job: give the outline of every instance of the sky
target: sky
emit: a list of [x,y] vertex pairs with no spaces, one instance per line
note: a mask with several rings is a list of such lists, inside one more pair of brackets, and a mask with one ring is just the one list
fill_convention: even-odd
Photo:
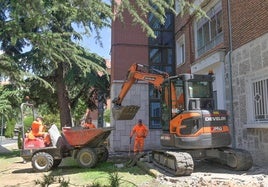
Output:
[[[104,58],[105,59],[111,59],[110,53],[111,47],[111,28],[105,28],[101,30],[100,33],[102,45],[102,47],[99,42],[97,42],[95,38],[96,34],[94,31],[94,34],[93,32],[91,37],[88,37],[84,36],[82,41],[77,42],[79,43],[79,44],[90,52],[95,53]],[[75,29],[75,30],[83,32],[82,31],[83,29],[76,27],[78,26],[73,25]],[[26,52],[30,50],[32,48],[30,47],[25,47],[24,50],[24,52]],[[1,50],[0,53],[1,55]]]
[[[102,47],[99,42],[97,42],[95,38],[96,34],[97,33],[93,33],[91,37],[86,37],[84,36],[82,41],[79,41],[79,44],[90,52],[95,53],[104,58],[104,59],[108,59],[111,60],[110,52],[111,48],[111,29],[109,28],[105,28],[101,30],[100,33],[102,45]],[[26,47],[24,47],[23,52],[25,52],[29,51],[32,47],[30,46]],[[0,54],[2,54],[4,52],[0,50]],[[76,27],[75,29],[79,30],[80,29]]]
[[86,37],[85,37],[82,39],[84,40],[79,42],[81,46],[82,46],[91,52],[95,53],[102,57],[106,59],[111,59],[110,53],[111,45],[111,29],[109,28],[104,28],[106,29],[102,29],[100,33],[101,37],[101,41],[103,45],[101,48],[101,45],[96,41],[95,37],[96,35],[94,32],[93,34],[90,38]]

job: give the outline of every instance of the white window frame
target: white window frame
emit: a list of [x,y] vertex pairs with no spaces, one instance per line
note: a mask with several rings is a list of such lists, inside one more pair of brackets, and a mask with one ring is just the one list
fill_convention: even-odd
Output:
[[185,49],[185,38],[184,33],[176,42],[176,65],[179,66],[185,63],[186,50]]
[[[268,104],[267,106],[268,97],[268,72],[263,70],[263,71],[260,72],[256,74],[255,73],[250,76],[246,79],[247,97],[247,115],[248,119],[247,120],[247,124],[244,126],[247,128],[268,128]],[[266,112],[266,120],[259,120],[255,118],[255,113],[256,103],[255,103],[257,98],[256,97],[257,94],[253,94],[259,92],[264,89],[265,90],[264,93],[265,96],[259,101],[257,102],[261,102],[264,103],[263,106],[266,109],[262,110]],[[260,90],[256,91],[254,91],[254,83],[259,83],[263,81],[265,81],[267,84],[265,87],[259,86],[260,88]]]

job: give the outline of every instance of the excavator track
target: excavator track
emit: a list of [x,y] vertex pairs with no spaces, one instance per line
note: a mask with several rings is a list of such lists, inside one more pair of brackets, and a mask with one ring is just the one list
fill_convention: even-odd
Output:
[[175,176],[186,176],[191,175],[194,169],[194,163],[191,155],[185,152],[176,152],[160,150],[155,150],[152,152],[152,156],[153,164],[167,172]]
[[248,151],[240,149],[230,149],[228,150],[231,154],[235,155],[236,158],[235,163],[236,163],[234,168],[233,166],[234,171],[235,170],[244,171],[248,170],[252,167],[253,163],[253,160],[251,155]]
[[219,157],[217,158],[212,158],[208,159],[208,160],[222,164],[227,166],[234,170],[240,171],[244,171],[248,170],[252,167],[253,163],[253,160],[251,155],[248,151],[240,149],[228,148],[221,148],[217,150],[219,151]]

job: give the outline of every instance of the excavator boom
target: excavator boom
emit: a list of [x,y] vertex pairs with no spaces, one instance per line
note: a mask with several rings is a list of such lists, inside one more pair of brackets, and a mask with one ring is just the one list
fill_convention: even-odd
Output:
[[165,79],[166,78],[168,77],[168,74],[159,70],[151,68],[149,70],[148,66],[140,64],[132,64],[128,71],[126,80],[125,81],[122,86],[121,90],[117,98],[116,98],[112,101],[114,104],[113,109],[112,107],[112,112],[114,119],[119,120],[130,120],[134,118],[140,107],[141,106],[133,105],[123,106],[121,105],[123,100],[128,92],[135,82],[141,80],[141,81],[145,81],[154,85],[156,89],[161,89],[161,85]]

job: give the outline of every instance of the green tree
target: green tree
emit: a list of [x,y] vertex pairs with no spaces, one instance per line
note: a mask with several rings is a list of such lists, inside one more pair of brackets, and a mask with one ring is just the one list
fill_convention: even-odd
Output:
[[[97,0],[30,0],[0,0],[0,40],[1,48],[4,52],[0,57],[1,64],[0,68],[14,83],[19,84],[21,89],[25,82],[31,84],[30,88],[33,100],[38,104],[41,102],[49,102],[56,99],[58,108],[60,113],[61,126],[70,126],[72,122],[71,113],[71,108],[77,105],[79,98],[86,98],[91,101],[86,95],[88,94],[92,96],[99,91],[104,92],[109,92],[109,88],[108,77],[105,70],[104,60],[97,55],[90,53],[78,45],[76,41],[81,40],[83,35],[91,36],[92,31],[96,31],[99,42],[99,32],[102,28],[111,26],[111,19],[120,19],[123,21],[123,13],[127,10],[133,17],[133,23],[138,24],[146,31],[148,35],[153,36],[153,32],[145,20],[148,13],[152,12],[163,24],[165,16],[165,10],[173,11],[174,0],[161,1],[157,0],[129,0],[117,1],[111,0],[110,2]],[[180,0],[182,9],[189,6],[188,1]],[[77,32],[75,27],[80,27],[84,29],[82,33]],[[52,108],[56,106],[50,105]]]
[[7,84],[9,85],[0,85],[0,114],[4,116],[4,118],[9,119],[16,117],[18,115],[16,115],[19,110],[20,102],[21,104],[21,99],[20,99],[23,93],[21,90],[17,89],[17,87],[11,84]]
[[[2,121],[0,125],[1,129],[2,130],[6,129],[5,130],[5,136],[8,137],[13,137],[14,135],[14,129],[16,122],[16,121],[20,120],[18,118],[19,109],[21,101],[22,100],[18,100],[22,94],[21,90],[19,90],[11,84],[7,84],[9,85],[0,85],[0,116]],[[4,126],[2,128],[1,125],[3,125]]]
[[[61,125],[71,126],[71,107],[73,103],[70,97],[77,98],[81,92],[76,92],[76,94],[72,94],[72,84],[77,84],[77,78],[84,79],[90,75],[92,84],[85,84],[93,86],[100,82],[102,76],[99,76],[98,72],[106,73],[104,67],[105,67],[104,60],[95,54],[89,53],[75,43],[74,40],[81,39],[82,35],[74,30],[72,24],[82,25],[85,29],[85,33],[90,33],[89,31],[95,28],[97,30],[109,24],[104,16],[96,14],[92,15],[93,10],[107,11],[107,8],[98,6],[97,1],[19,1],[1,1],[1,20],[0,24],[3,29],[0,34],[1,48],[4,52],[0,58],[6,61],[11,70],[13,68],[19,73],[15,74],[10,70],[10,77],[19,82],[20,79],[14,75],[23,78],[28,77],[26,82],[30,84],[31,95],[36,96],[32,98],[39,105],[40,99],[50,99],[56,98],[60,114]],[[83,86],[79,91],[88,91]],[[108,82],[108,76],[104,77],[104,81]],[[78,84],[75,89],[77,91],[78,86],[82,87]],[[33,88],[34,85],[38,85],[38,87]]]
[[7,122],[5,134],[5,137],[9,138],[13,138],[14,136],[14,128],[16,123],[15,119],[11,119],[13,120],[7,121]]
[[111,110],[110,109],[106,109],[104,112],[104,121],[108,123],[110,123]]
[[4,114],[6,118],[7,116],[7,115],[11,113],[12,108],[11,103],[8,99],[9,98],[7,98],[10,92],[6,90],[3,86],[0,85],[0,114],[4,116]]

